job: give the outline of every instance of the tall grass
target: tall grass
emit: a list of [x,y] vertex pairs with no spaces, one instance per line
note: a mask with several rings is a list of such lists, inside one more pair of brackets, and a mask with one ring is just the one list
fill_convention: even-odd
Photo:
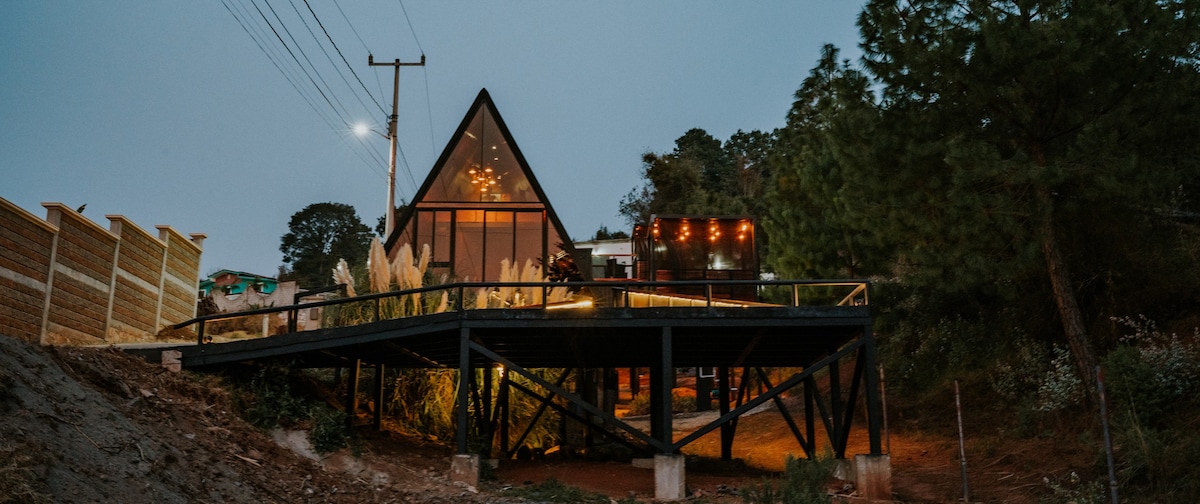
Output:
[[573,297],[567,286],[558,286],[547,289],[543,300],[543,290],[542,286],[528,285],[535,283],[546,283],[548,280],[540,266],[535,266],[531,260],[526,260],[522,268],[506,259],[501,261],[499,280],[502,283],[523,283],[527,285],[517,286],[504,285],[494,288],[481,288],[476,291],[473,305],[475,309],[496,308],[506,308],[542,305],[544,301],[549,304],[568,301]]
[[[400,424],[400,428],[439,439],[452,439],[455,432],[455,400],[460,382],[458,369],[397,369],[388,379],[393,393],[385,411]],[[445,276],[436,277],[429,271],[430,247],[426,244],[416,256],[409,244],[403,244],[390,262],[379,238],[374,238],[371,243],[365,273],[370,293],[405,291],[446,284],[448,280]],[[462,307],[476,309],[521,307],[568,301],[573,295],[565,285],[545,288],[535,285],[500,285],[466,293],[461,301]],[[414,293],[379,300],[378,318],[389,319],[446,312],[450,305],[450,290]],[[527,259],[522,267],[505,258],[501,263],[499,283],[548,283],[543,269]],[[526,443],[536,447],[547,447],[558,443],[558,414],[544,414],[527,438]],[[536,399],[514,390],[509,395],[509,416],[514,425],[528,425],[540,405]],[[342,305],[338,318],[342,323],[355,324],[375,321],[375,301]],[[343,260],[333,272],[334,282],[347,284],[347,295],[354,296],[355,282],[349,265]],[[499,390],[502,373],[489,369],[476,371],[475,380],[492,380],[493,390]],[[522,377],[510,374],[509,379],[545,395],[545,389]],[[538,370],[539,375],[548,380],[559,370]],[[490,446],[491,440],[477,440]]]
[[[536,285],[550,282],[541,266],[535,265],[532,260],[526,260],[522,266],[506,258],[501,261],[498,287],[480,288],[463,296],[462,307],[477,309],[526,307],[570,301],[574,295],[566,285],[547,287]],[[389,262],[382,244],[376,236],[371,242],[366,270],[368,287],[371,293],[411,290],[446,284],[449,279],[445,276],[436,277],[428,271],[430,247],[426,244],[417,256],[408,244],[403,244],[397,252],[395,259]],[[379,317],[385,319],[445,312],[450,308],[450,289],[422,296],[419,292],[380,300]],[[375,304],[365,302],[328,311],[339,312],[340,321],[351,324],[373,321],[375,316]],[[352,297],[356,295],[355,280],[350,267],[343,259],[332,272],[334,282],[347,285],[347,294]],[[502,284],[525,284],[519,286]]]

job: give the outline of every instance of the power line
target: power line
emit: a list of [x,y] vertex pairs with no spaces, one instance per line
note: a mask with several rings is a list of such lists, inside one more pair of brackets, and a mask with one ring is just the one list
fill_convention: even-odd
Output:
[[[425,87],[427,110],[431,142],[431,151],[433,155],[437,155],[436,139],[434,137],[434,131],[432,117],[432,111],[428,79],[428,70],[422,67]],[[422,55],[425,53],[414,28],[405,6],[403,0],[398,0],[403,14],[413,36],[415,42]]]
[[[337,42],[329,26],[323,22],[309,0],[303,0],[308,14],[299,10],[295,0],[288,0],[294,14],[309,32],[311,40],[302,44],[287,24],[297,21],[280,13],[269,0],[225,0],[221,0],[223,5],[260,51],[326,125],[335,132],[364,164],[378,174],[386,164],[380,148],[372,148],[371,142],[360,137],[351,140],[345,137],[353,121],[348,105],[353,101],[343,101],[341,95],[348,90],[363,109],[387,112],[380,97],[383,93],[378,71],[376,77],[381,92],[377,96],[365,84]],[[403,147],[396,143],[397,157],[414,192],[418,187]],[[332,1],[350,30],[363,48],[370,52],[363,38],[337,0]],[[423,74],[432,149],[436,149],[436,141],[434,137],[428,73]],[[305,48],[304,44],[316,44],[327,59],[319,65],[308,55],[312,48]],[[338,80],[326,78],[325,64],[332,66],[346,87],[342,89],[331,84]],[[424,53],[405,6],[400,2],[403,14],[418,47]],[[343,64],[339,66],[326,45],[327,42],[338,55]],[[316,22],[323,36],[317,35],[308,19],[309,15]],[[342,69],[342,65],[349,69],[355,81],[351,82]]]
[[337,0],[333,0],[332,2],[341,14],[343,18],[346,22],[349,27],[359,41],[365,51],[370,52],[369,48],[367,46],[350,21],[341,7]]
[[432,114],[431,101],[429,89],[428,72],[424,67],[423,69],[423,73],[425,85],[425,89],[429,127],[431,143],[431,151],[434,156],[437,156],[436,141],[434,137],[434,130],[432,118]]
[[398,0],[405,18],[408,25],[420,52],[424,55],[424,51],[420,43],[407,12],[403,2],[403,0]]
[[[351,72],[359,84],[379,109],[381,113],[387,114],[385,108],[380,104],[365,86],[354,69],[348,62],[340,49],[334,41],[325,27],[311,7],[308,0],[304,0],[305,5],[324,33],[326,37],[339,55],[345,65]],[[346,82],[347,86],[352,88],[348,82]],[[368,108],[364,103],[363,108]],[[344,75],[342,80],[345,81]],[[341,75],[340,68],[339,75]],[[337,68],[336,64],[333,65]],[[352,32],[353,27],[351,26]]]
[[[276,45],[267,43],[267,29],[262,27],[264,22],[283,47],[290,52],[290,49],[280,36],[274,26],[257,5],[253,6],[260,16],[256,17],[251,14],[249,8],[222,0],[227,9],[260,50],[284,77],[293,88],[327,126],[344,140],[349,127],[345,127],[348,121],[338,113],[327,98],[326,103],[330,105],[329,109],[318,107],[305,86],[301,86],[292,65],[285,64],[279,53],[275,52]],[[382,168],[385,164],[378,151],[372,149],[361,139],[356,138],[357,146],[354,141],[346,143],[363,164],[374,171],[376,175],[386,178],[386,174]],[[292,60],[308,78],[318,93],[323,93],[293,53]],[[336,120],[329,116],[329,110],[340,116]],[[275,17],[282,24],[282,18]],[[342,123],[342,127],[336,126],[338,122]]]
[[[261,32],[261,26],[252,22],[253,18],[243,3],[241,7],[243,12],[240,18],[238,14],[225,0],[221,1],[243,29],[251,38],[268,59],[309,106],[328,125],[333,128],[333,123],[301,88],[294,77],[285,69],[286,65],[281,62],[278,56],[267,49],[270,45],[264,45],[263,41],[265,33]],[[247,27],[247,22],[261,33],[257,35]]]
[[[326,57],[326,59],[338,74],[341,79],[346,86],[351,89],[352,94],[363,108],[368,108],[358,93],[353,92],[353,88],[327,51],[308,23],[298,9],[293,0],[289,0],[289,4],[293,7],[293,10],[312,38],[317,46]],[[322,76],[321,80],[332,93],[332,89]],[[309,61],[315,72],[320,76],[320,72],[316,70],[315,66]],[[341,101],[334,95],[336,101],[341,105]],[[344,121],[349,122],[347,117],[343,117]],[[342,110],[346,111],[344,105]],[[318,24],[321,22],[317,19]],[[316,19],[314,12],[314,19]],[[348,117],[348,110],[346,112]]]
[[[344,121],[346,128],[350,127],[349,121],[345,121],[348,114],[345,108],[335,94],[332,101],[322,88],[312,77],[312,73],[316,73],[319,80],[325,85],[325,89],[329,89],[332,95],[332,90],[313,64],[289,30],[268,0],[263,0],[289,38],[296,47],[296,49],[313,70],[311,74],[304,66],[295,55],[295,54],[274,28],[272,28],[280,42],[284,45],[288,52],[300,67],[313,85],[329,105],[336,113],[340,106],[342,114],[338,115]],[[338,102],[335,108],[333,102]]]

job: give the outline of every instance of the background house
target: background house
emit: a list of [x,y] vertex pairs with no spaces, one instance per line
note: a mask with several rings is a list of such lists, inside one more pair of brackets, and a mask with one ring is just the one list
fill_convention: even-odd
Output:
[[[200,313],[223,313],[292,305],[296,303],[296,295],[302,292],[295,281],[280,282],[275,278],[232,270],[220,270],[199,282]],[[287,326],[287,312],[255,316],[255,320],[241,320],[232,327],[216,329],[239,330],[264,336],[276,333],[278,328]],[[297,312],[297,326],[300,331],[320,328],[322,308],[308,308]],[[300,303],[323,300],[323,295],[316,294],[299,298]]]

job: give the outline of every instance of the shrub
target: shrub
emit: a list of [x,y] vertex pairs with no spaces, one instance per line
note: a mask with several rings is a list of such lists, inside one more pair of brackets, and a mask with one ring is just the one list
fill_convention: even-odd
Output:
[[301,397],[292,392],[290,368],[280,366],[268,366],[258,370],[247,386],[249,397],[243,413],[246,420],[257,427],[265,429],[294,424],[309,418],[309,410],[307,402]]
[[891,384],[898,393],[918,395],[934,389],[950,375],[962,371],[986,368],[991,365],[996,355],[1002,354],[1002,346],[1016,338],[1011,334],[1005,334],[989,326],[986,321],[971,320],[956,316],[940,318],[925,325],[906,323],[897,328],[894,333],[881,337],[880,348]]
[[1042,412],[1058,411],[1079,403],[1083,396],[1082,382],[1075,371],[1072,357],[1069,348],[1059,345],[1048,346],[1022,337],[1018,342],[1012,357],[1008,361],[997,364],[988,377],[992,388],[1000,395],[1012,401],[1018,401],[1031,396],[1036,398],[1029,406],[1033,411]]
[[1104,363],[1108,373],[1107,381],[1108,395],[1117,406],[1114,411],[1122,415],[1132,415],[1137,422],[1153,427],[1160,425],[1168,410],[1174,408],[1180,400],[1193,400],[1200,388],[1200,363],[1195,346],[1184,343],[1176,334],[1167,335],[1158,331],[1155,324],[1142,315],[1136,319],[1129,317],[1113,319],[1131,329],[1133,333],[1120,338],[1121,345],[1105,358]]
[[[692,412],[696,411],[696,400],[694,395],[682,390],[673,390],[672,395],[672,412],[677,413]],[[634,397],[630,402],[626,416],[635,416],[646,415],[650,413],[650,397],[648,393],[643,392]]]
[[829,453],[815,459],[797,459],[791,455],[787,456],[783,478],[778,481],[764,480],[759,485],[748,488],[743,496],[743,501],[749,504],[826,504],[830,502],[826,486],[831,477],[833,466],[836,462]]
[[308,438],[314,450],[318,453],[328,453],[347,446],[347,438],[345,424],[347,415],[343,412],[336,410],[325,405],[314,405],[310,412],[313,422]]
[[1194,430],[1197,395],[1200,391],[1200,361],[1194,342],[1187,342],[1174,334],[1165,334],[1159,331],[1153,321],[1140,316],[1113,319],[1131,330],[1130,334],[1120,338],[1120,345],[1104,359],[1108,397],[1112,404],[1113,434],[1118,456],[1118,475],[1123,485],[1136,485],[1141,493],[1161,502],[1185,502],[1200,492],[1200,478],[1196,477],[1195,467],[1200,466],[1200,437]]

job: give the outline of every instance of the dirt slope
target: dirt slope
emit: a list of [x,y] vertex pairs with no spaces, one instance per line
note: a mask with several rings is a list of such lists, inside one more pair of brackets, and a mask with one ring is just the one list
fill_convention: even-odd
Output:
[[451,502],[496,501],[445,481],[448,454],[438,448],[402,446],[407,442],[379,434],[367,444],[392,453],[384,458],[369,452],[358,458],[342,457],[331,470],[278,445],[268,435],[245,423],[231,412],[229,395],[211,378],[187,372],[179,376],[111,349],[59,348],[45,349],[0,335],[0,502],[118,502],[133,503],[236,502]]
[[[653,472],[624,463],[558,460],[507,462],[477,491],[446,480],[450,452],[447,448],[390,433],[358,429],[363,454],[341,453],[322,458],[301,456],[234,415],[230,397],[217,378],[186,372],[179,375],[112,349],[43,348],[0,335],[0,502],[124,502],[129,503],[236,502],[515,502],[521,499],[500,495],[501,488],[542,482],[549,477],[618,499],[633,496],[644,502],[652,497]],[[1032,504],[1048,493],[1043,478],[1060,479],[1073,470],[1091,466],[1096,455],[1058,438],[998,442],[978,431],[968,443],[973,502]],[[737,431],[734,453],[744,464],[713,463],[719,451],[715,432],[687,448],[689,489],[708,503],[740,502],[738,490],[762,482],[762,470],[780,471],[785,454],[800,451],[777,410],[770,408],[746,418]],[[953,502],[962,498],[955,437],[905,429],[899,421],[891,437],[894,491],[900,502]],[[859,426],[848,453],[865,453],[865,431]],[[289,445],[304,435],[276,433]],[[677,427],[687,427],[686,418],[680,418]]]

